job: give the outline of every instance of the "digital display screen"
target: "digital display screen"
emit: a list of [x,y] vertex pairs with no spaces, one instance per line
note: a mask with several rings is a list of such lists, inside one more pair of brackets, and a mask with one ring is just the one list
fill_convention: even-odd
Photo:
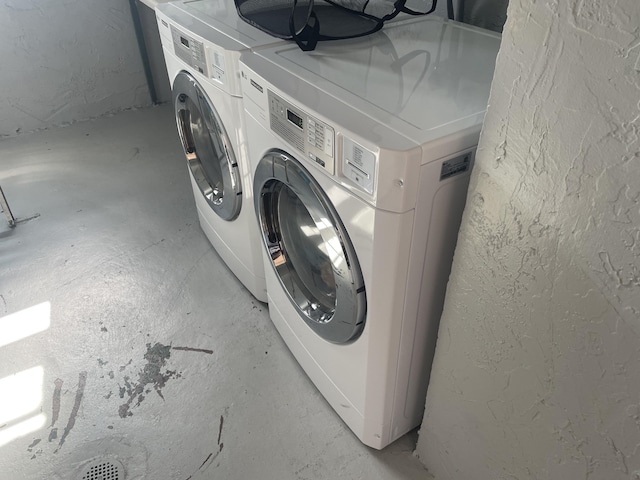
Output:
[[189,41],[183,37],[180,37],[181,43],[187,47],[188,49],[189,47]]
[[288,109],[287,110],[287,116],[288,120],[301,129],[303,129],[303,119]]

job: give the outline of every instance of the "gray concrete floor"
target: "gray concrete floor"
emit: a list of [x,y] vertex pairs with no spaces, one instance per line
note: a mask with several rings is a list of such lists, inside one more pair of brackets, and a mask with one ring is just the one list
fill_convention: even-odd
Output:
[[254,300],[224,265],[200,230],[171,109],[165,106],[121,113],[91,121],[0,141],[0,183],[18,220],[40,215],[9,230],[2,218],[0,232],[0,340],[0,354],[0,476],[1,480],[40,479],[76,480],[88,461],[121,462],[127,470],[126,479],[192,480],[205,479],[431,479],[413,454],[417,434],[408,434],[380,453],[363,446],[337,417],[293,359],[269,320],[267,306]]

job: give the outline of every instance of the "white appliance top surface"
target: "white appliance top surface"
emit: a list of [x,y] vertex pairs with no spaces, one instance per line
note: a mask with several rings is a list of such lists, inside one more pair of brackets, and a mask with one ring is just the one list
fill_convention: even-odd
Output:
[[233,0],[184,0],[167,3],[160,3],[156,6],[156,10],[186,29],[227,50],[240,51],[280,43],[284,41],[267,34],[243,21],[238,15]]
[[[285,69],[285,75],[294,75],[406,137],[420,144],[469,128],[479,127],[482,123],[487,105],[500,40],[500,36],[491,32],[434,17],[421,18],[387,24],[379,33],[353,40],[320,42],[314,52],[303,52],[294,44],[287,44],[260,50],[254,54]],[[267,78],[270,82],[277,86],[275,79]]]
[[161,3],[165,3],[171,0],[140,0],[141,2],[142,3],[155,10],[158,4]]

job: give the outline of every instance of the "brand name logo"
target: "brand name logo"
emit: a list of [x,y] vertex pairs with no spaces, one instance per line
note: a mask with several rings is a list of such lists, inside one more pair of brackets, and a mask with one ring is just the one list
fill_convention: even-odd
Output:
[[254,87],[262,93],[263,93],[263,87],[258,84],[253,80],[250,80],[251,85]]

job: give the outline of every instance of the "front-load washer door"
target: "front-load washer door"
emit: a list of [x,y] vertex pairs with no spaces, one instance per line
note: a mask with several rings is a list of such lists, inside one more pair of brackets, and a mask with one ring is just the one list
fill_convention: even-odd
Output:
[[280,283],[303,320],[319,335],[326,340],[336,343],[344,343],[356,340],[364,328],[366,315],[366,296],[364,282],[353,245],[331,202],[318,183],[298,161],[281,150],[271,150],[258,163],[254,180],[254,199],[264,243]]
[[178,129],[190,170],[203,196],[216,214],[224,220],[234,220],[240,212],[242,193],[239,171],[231,142],[218,113],[206,93],[193,76],[186,71],[182,71],[177,76],[173,85],[173,99]]

